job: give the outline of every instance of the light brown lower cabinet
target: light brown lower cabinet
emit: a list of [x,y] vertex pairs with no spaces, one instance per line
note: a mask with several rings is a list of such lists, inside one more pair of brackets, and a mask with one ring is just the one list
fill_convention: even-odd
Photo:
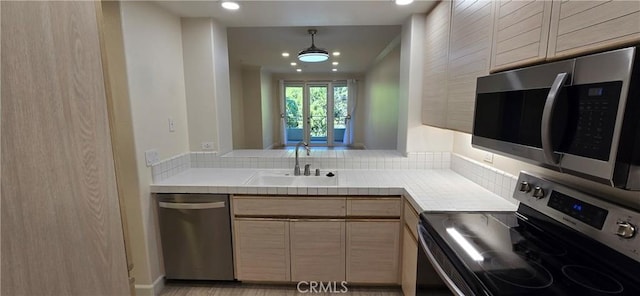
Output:
[[295,219],[290,221],[291,259],[291,278],[293,282],[304,281],[320,281],[324,282],[333,281],[345,281],[345,220],[326,220],[320,219],[298,220]]
[[235,246],[236,272],[238,280],[283,282],[291,280],[290,266],[289,221],[285,220],[265,219],[236,219],[234,224],[235,240]]
[[417,265],[418,245],[416,240],[407,226],[403,226],[403,230],[402,275],[402,289],[404,296],[414,296],[416,292],[416,281]]
[[346,264],[347,282],[353,283],[398,284],[399,236],[400,220],[364,220],[362,221],[348,221],[346,237],[347,239]]
[[340,282],[376,284],[399,284],[401,198],[399,196],[378,198],[366,197],[281,197],[259,196],[233,196],[234,226],[234,248],[237,279],[243,281],[268,282],[292,282],[305,281]]

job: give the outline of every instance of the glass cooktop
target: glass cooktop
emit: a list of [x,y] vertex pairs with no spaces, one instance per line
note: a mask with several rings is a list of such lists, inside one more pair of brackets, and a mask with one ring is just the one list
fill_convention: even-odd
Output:
[[540,214],[529,208],[520,206],[519,212],[525,214],[505,213],[423,213],[421,217],[422,223],[428,233],[462,275],[479,294],[498,295],[640,295],[640,267],[639,263]]

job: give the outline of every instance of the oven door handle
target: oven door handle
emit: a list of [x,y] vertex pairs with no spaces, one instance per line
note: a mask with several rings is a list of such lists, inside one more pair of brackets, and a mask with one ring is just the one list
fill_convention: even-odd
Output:
[[546,99],[542,115],[541,130],[541,141],[545,160],[547,164],[558,165],[560,161],[560,157],[554,154],[554,150],[552,138],[552,128],[551,124],[552,118],[556,105],[557,98],[568,77],[568,73],[558,73],[553,83]]
[[441,278],[449,288],[454,295],[459,296],[465,296],[464,294],[453,281],[446,273],[442,267],[437,261],[435,257],[428,248],[423,234],[426,230],[423,225],[418,224],[419,229],[418,234],[421,247],[420,249],[424,251],[435,270]]

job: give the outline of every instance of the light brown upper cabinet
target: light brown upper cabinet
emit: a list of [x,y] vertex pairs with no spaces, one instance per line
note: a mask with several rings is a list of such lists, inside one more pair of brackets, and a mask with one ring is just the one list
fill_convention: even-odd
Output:
[[491,62],[491,72],[495,72],[516,67],[523,65],[542,62],[546,57],[552,5],[552,1],[537,0],[539,1],[500,1],[495,4],[495,15],[494,32]]
[[640,42],[640,1],[553,1],[548,50],[546,55],[550,59],[556,59],[583,54],[615,47],[619,47]]
[[477,77],[489,74],[494,19],[493,12],[494,1],[478,0],[479,1],[464,0],[462,1],[453,1],[450,36],[448,62],[447,102],[446,123],[447,128],[470,133],[472,131],[475,102],[475,94]]
[[443,1],[427,14],[425,32],[422,123],[428,125],[471,133],[474,114],[476,79],[489,73],[511,69],[640,43],[640,1],[632,0],[597,1],[563,0],[546,1],[542,0],[518,1],[497,0],[457,1]]
[[489,72],[493,30],[493,22],[494,2],[486,0],[473,1],[468,0],[442,1],[427,15],[425,29],[423,101],[422,120],[424,124],[467,132],[471,132],[474,109],[476,78]]
[[447,82],[447,69],[449,49],[450,18],[451,16],[451,2],[447,1],[442,1],[430,12],[426,19],[425,25],[424,62],[422,110],[422,122],[428,125],[446,128],[447,90],[446,86]]

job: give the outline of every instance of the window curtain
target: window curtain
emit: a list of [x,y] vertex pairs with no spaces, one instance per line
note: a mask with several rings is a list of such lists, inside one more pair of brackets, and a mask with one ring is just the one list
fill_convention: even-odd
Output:
[[345,129],[343,141],[344,145],[352,145],[354,140],[354,115],[356,110],[357,96],[357,81],[353,79],[347,80],[348,92],[348,112],[347,116],[345,120]]
[[279,82],[280,102],[280,131],[282,143],[281,144],[285,147],[288,141],[287,138],[286,113],[286,97],[284,85],[284,81],[279,79],[278,84]]

